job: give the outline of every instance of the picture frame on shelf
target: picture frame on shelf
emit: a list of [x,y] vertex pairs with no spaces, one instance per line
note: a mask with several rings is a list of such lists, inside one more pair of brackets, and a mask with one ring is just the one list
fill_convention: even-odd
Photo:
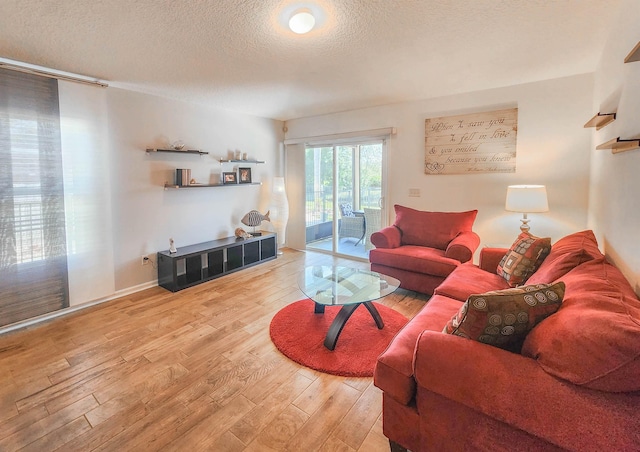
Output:
[[238,167],[239,179],[239,183],[242,184],[247,184],[252,183],[251,167],[241,167],[239,169]]
[[237,184],[237,174],[234,172],[223,172],[222,174],[222,178],[223,184]]

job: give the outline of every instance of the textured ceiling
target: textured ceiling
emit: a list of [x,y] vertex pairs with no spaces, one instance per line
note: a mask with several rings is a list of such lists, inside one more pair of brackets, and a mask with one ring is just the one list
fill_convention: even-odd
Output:
[[[302,2],[283,0],[0,0],[0,56],[56,69],[92,76],[119,87],[281,120],[536,81],[595,71],[620,0],[321,0]],[[297,35],[285,28],[290,14],[300,6],[310,8],[317,16],[317,27],[307,35]]]

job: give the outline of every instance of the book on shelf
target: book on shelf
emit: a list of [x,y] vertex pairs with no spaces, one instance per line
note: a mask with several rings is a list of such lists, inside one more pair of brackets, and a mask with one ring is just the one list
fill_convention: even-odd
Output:
[[175,180],[177,186],[188,186],[191,179],[191,170],[189,169],[176,169],[176,173]]

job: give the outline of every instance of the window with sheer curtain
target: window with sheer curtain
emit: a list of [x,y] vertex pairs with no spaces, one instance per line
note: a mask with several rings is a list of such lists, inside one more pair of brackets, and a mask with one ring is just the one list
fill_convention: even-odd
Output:
[[6,325],[64,308],[69,306],[66,234],[59,105],[57,80],[0,68],[0,326]]

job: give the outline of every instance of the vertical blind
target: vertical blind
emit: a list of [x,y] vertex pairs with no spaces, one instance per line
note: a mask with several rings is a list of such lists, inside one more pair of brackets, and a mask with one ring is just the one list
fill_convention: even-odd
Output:
[[63,177],[57,80],[0,68],[0,327],[69,306]]

